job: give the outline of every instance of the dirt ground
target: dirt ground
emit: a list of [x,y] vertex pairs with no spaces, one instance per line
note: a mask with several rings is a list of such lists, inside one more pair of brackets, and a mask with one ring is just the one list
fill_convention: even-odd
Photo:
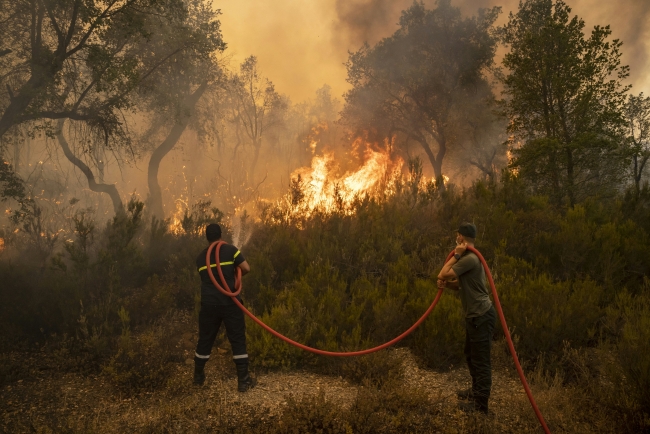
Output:
[[[47,363],[36,355],[14,354],[13,357],[30,358],[28,362],[40,367],[29,379],[19,380],[2,387],[0,391],[0,431],[9,433],[28,432],[44,433],[73,432],[123,433],[128,432],[229,432],[239,418],[255,417],[258,424],[272,423],[282,411],[290,395],[299,399],[323,392],[326,398],[344,407],[351,405],[362,386],[351,383],[340,377],[327,376],[304,371],[257,373],[258,385],[247,393],[236,392],[236,378],[228,350],[217,348],[206,368],[207,380],[203,387],[192,386],[193,363],[190,358],[177,365],[167,385],[161,389],[132,396],[124,396],[101,376],[70,373],[61,374],[47,367]],[[455,391],[468,386],[470,379],[464,366],[442,373],[420,368],[408,348],[390,349],[402,362],[404,369],[404,382],[409,385],[426,389],[444,421],[444,432],[467,432],[477,416],[469,416],[459,410]],[[493,413],[487,432],[541,432],[514,370],[496,363],[491,409]]]

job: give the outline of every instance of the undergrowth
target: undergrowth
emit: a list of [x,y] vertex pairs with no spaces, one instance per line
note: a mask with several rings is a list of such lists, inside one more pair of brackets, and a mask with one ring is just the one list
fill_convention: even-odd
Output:
[[[632,430],[646,425],[650,407],[650,323],[650,250],[647,206],[621,201],[586,201],[568,210],[551,207],[547,198],[530,195],[515,179],[505,178],[498,183],[477,182],[470,189],[423,193],[405,186],[391,197],[358,199],[347,209],[294,216],[289,209],[264,208],[259,221],[250,224],[251,240],[241,248],[253,270],[244,280],[244,303],[267,324],[293,339],[324,350],[360,350],[388,341],[412,325],[426,310],[437,293],[434,279],[453,245],[454,231],[461,221],[473,221],[478,227],[477,247],[491,266],[510,329],[527,371],[545,372],[537,380],[544,388],[569,387],[589,393],[590,406],[629,421]],[[193,260],[206,243],[200,231],[206,221],[222,221],[227,241],[231,239],[223,214],[205,202],[189,210],[179,231],[170,234],[167,223],[147,218],[145,205],[132,198],[124,212],[104,224],[95,221],[91,210],[78,211],[68,221],[73,230],[69,239],[56,239],[43,221],[37,224],[42,233],[24,230],[10,236],[0,261],[0,342],[4,354],[36,347],[50,354],[58,369],[100,373],[121,391],[133,392],[164,389],[174,366],[184,361],[171,341],[189,330],[169,330],[175,312],[196,313],[199,299],[199,280]],[[247,329],[249,352],[256,370],[306,368],[341,376],[384,392],[401,378],[400,367],[387,353],[346,360],[332,360],[295,349],[250,323]],[[436,309],[421,327],[399,344],[410,348],[426,368],[444,370],[463,363],[463,322],[458,296],[445,291]],[[13,362],[0,363],[0,380],[8,384],[31,375]],[[498,326],[495,339],[503,338]],[[325,421],[329,412],[318,415]]]

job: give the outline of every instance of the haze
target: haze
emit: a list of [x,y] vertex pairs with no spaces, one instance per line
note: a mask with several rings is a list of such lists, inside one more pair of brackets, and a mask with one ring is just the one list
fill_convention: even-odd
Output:
[[[252,54],[258,57],[261,69],[276,85],[278,91],[289,96],[296,102],[312,97],[316,89],[327,83],[331,86],[334,95],[340,98],[347,88],[345,63],[348,50],[356,50],[366,41],[372,44],[396,31],[401,11],[411,4],[411,0],[278,0],[273,2],[246,0],[222,0],[213,2],[214,7],[222,10],[222,25],[224,37],[228,45],[227,53],[233,66],[237,65],[247,56]],[[585,19],[588,31],[595,25],[611,25],[614,37],[623,40],[623,61],[631,66],[630,81],[633,85],[632,93],[650,93],[650,76],[647,72],[650,54],[650,2],[646,0],[622,0],[615,2],[587,0],[572,0],[573,13]],[[451,3],[461,6],[465,14],[475,14],[478,8],[499,5],[504,8],[499,23],[505,22],[509,12],[517,10],[518,0],[460,0]],[[428,0],[424,4],[432,7],[436,1]]]

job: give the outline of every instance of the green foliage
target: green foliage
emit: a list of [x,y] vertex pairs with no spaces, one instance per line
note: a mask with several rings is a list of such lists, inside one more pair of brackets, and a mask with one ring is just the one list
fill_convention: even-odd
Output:
[[650,159],[650,97],[645,97],[641,92],[638,96],[630,95],[626,103],[624,111],[626,124],[626,133],[629,144],[632,157],[632,176],[634,183],[634,195],[638,200],[642,186],[642,181],[648,160]]
[[595,341],[597,329],[597,323],[603,314],[600,302],[603,292],[602,287],[591,279],[554,282],[546,274],[536,275],[531,266],[522,261],[507,257],[501,257],[499,261],[501,266],[498,283],[499,295],[510,331],[518,342],[517,351],[523,359],[535,359],[545,354],[561,352],[564,341],[574,346],[584,346]]
[[644,291],[637,295],[633,295],[626,291],[619,292],[613,304],[608,308],[608,331],[613,334],[617,357],[623,372],[621,381],[628,386],[635,401],[646,414],[650,414],[650,349],[648,345],[650,341],[650,280],[646,279]]
[[[491,30],[501,8],[483,9],[474,17],[463,17],[459,8],[452,6],[450,0],[442,0],[432,9],[426,9],[423,3],[415,2],[401,14],[399,23],[400,27],[395,33],[372,46],[366,45],[350,55],[347,63],[348,81],[353,87],[345,95],[346,104],[341,119],[349,125],[356,135],[379,142],[386,139],[400,147],[406,147],[411,141],[421,146],[433,168],[438,185],[444,190],[442,182],[442,164],[447,152],[459,148],[466,132],[473,128],[477,130],[478,122],[467,122],[466,113],[471,110],[477,113],[473,118],[479,118],[489,111],[487,103],[493,97],[483,73],[493,62],[497,42]],[[478,137],[481,131],[474,131]]]
[[[270,218],[251,223],[252,238],[241,248],[253,270],[244,279],[243,302],[268,325],[298,342],[330,351],[360,350],[386,342],[406,330],[426,311],[438,292],[434,280],[453,244],[453,234],[460,220],[474,221],[479,231],[477,246],[491,267],[518,353],[529,363],[541,363],[549,372],[573,370],[567,348],[584,354],[604,340],[615,349],[616,363],[637,406],[644,402],[646,359],[643,350],[646,310],[642,301],[648,290],[643,278],[650,270],[646,214],[640,205],[635,213],[626,212],[627,202],[585,202],[565,212],[550,206],[548,197],[529,195],[516,178],[505,178],[500,182],[478,182],[466,190],[435,191],[428,197],[416,196],[411,185],[398,186],[395,196],[357,201],[345,212],[319,212],[297,216],[301,226]],[[0,306],[0,324],[5,348],[21,340],[52,340],[51,352],[62,365],[99,367],[122,390],[138,390],[162,386],[175,357],[168,342],[172,335],[159,326],[174,310],[196,311],[200,283],[195,267],[196,255],[206,244],[198,222],[177,233],[169,232],[164,223],[154,219],[148,224],[142,219],[143,205],[133,199],[123,214],[110,221],[100,230],[89,211],[71,215],[73,239],[55,243],[47,268],[41,266],[42,257],[32,254],[34,245],[13,253],[21,261],[0,260]],[[361,358],[337,359],[321,357],[296,349],[249,322],[247,329],[249,350],[254,364],[267,369],[309,367],[383,390],[401,377],[401,367],[389,350]],[[463,361],[464,323],[457,295],[445,290],[434,312],[402,343],[427,367],[446,369]],[[193,222],[216,217],[206,204],[194,208]],[[34,233],[19,233],[28,240]]]
[[[410,345],[415,354],[419,356],[426,365],[445,369],[452,365],[456,365],[464,359],[463,351],[465,338],[464,321],[462,310],[459,298],[448,291],[443,295],[435,309],[427,319],[413,334],[413,343]],[[428,291],[424,292],[414,301],[413,312],[424,312],[430,305],[435,291],[433,281],[426,283]]]
[[131,392],[159,388],[165,384],[171,373],[172,363],[178,361],[172,352],[169,340],[170,333],[168,328],[160,325],[155,326],[136,337],[131,335],[129,314],[122,306],[118,312],[122,327],[121,335],[118,340],[117,351],[102,368],[103,372],[112,383],[122,391]]
[[[500,29],[503,41],[511,48],[502,61],[509,73],[504,79],[506,99],[502,103],[510,121],[509,128],[516,158],[511,165],[537,192],[548,195],[556,205],[566,202],[572,206],[591,196],[612,195],[624,176],[628,157],[622,134],[625,94],[629,88],[621,83],[629,74],[629,68],[620,64],[622,42],[618,40],[608,41],[611,31],[609,27],[595,26],[588,38],[583,33],[585,22],[577,17],[570,18],[571,8],[562,0],[528,0],[521,3],[518,12],[510,15],[508,24]],[[518,142],[523,142],[521,147],[514,145]]]

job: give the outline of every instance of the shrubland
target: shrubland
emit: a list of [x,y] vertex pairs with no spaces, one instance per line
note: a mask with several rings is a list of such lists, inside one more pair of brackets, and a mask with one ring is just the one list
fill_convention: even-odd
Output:
[[[436,295],[435,277],[454,244],[455,230],[462,221],[473,221],[478,228],[477,246],[491,267],[507,321],[520,357],[533,382],[550,394],[557,388],[588,392],[589,408],[627,419],[631,430],[646,428],[650,402],[650,323],[650,248],[649,244],[650,194],[646,188],[638,198],[622,194],[615,200],[587,201],[568,208],[553,207],[545,196],[532,196],[515,176],[505,174],[498,182],[479,181],[464,189],[449,184],[443,193],[433,188],[415,188],[407,182],[397,183],[393,194],[362,197],[336,210],[292,213],[291,201],[261,206],[259,220],[250,223],[251,237],[241,248],[253,270],[244,279],[244,303],[267,324],[298,342],[332,351],[358,350],[385,342],[405,330],[422,315]],[[223,223],[227,242],[235,231],[220,211],[203,202],[188,210],[181,225],[170,233],[168,224],[149,217],[143,203],[132,198],[124,212],[104,223],[94,220],[92,210],[77,211],[68,218],[74,235],[48,244],[26,226],[7,238],[0,262],[0,322],[3,352],[46,350],[60,370],[100,373],[126,394],[165,386],[172,366],[184,360],[171,343],[188,328],[175,319],[180,314],[196,316],[200,300],[195,258],[206,244],[201,231],[208,220]],[[311,369],[344,377],[377,390],[392,390],[401,377],[399,362],[384,353],[344,360],[319,357],[287,345],[250,322],[247,329],[250,354],[256,369]],[[398,345],[408,346],[426,368],[443,370],[462,363],[464,335],[460,301],[448,290],[423,325]],[[327,423],[337,427],[343,423],[320,397],[296,404],[281,424]],[[1,380],[7,384],[29,375],[19,363],[2,363]],[[363,404],[390,415],[388,404],[369,395]],[[364,412],[356,412],[345,424],[356,424]],[[504,338],[497,326],[496,344]]]

